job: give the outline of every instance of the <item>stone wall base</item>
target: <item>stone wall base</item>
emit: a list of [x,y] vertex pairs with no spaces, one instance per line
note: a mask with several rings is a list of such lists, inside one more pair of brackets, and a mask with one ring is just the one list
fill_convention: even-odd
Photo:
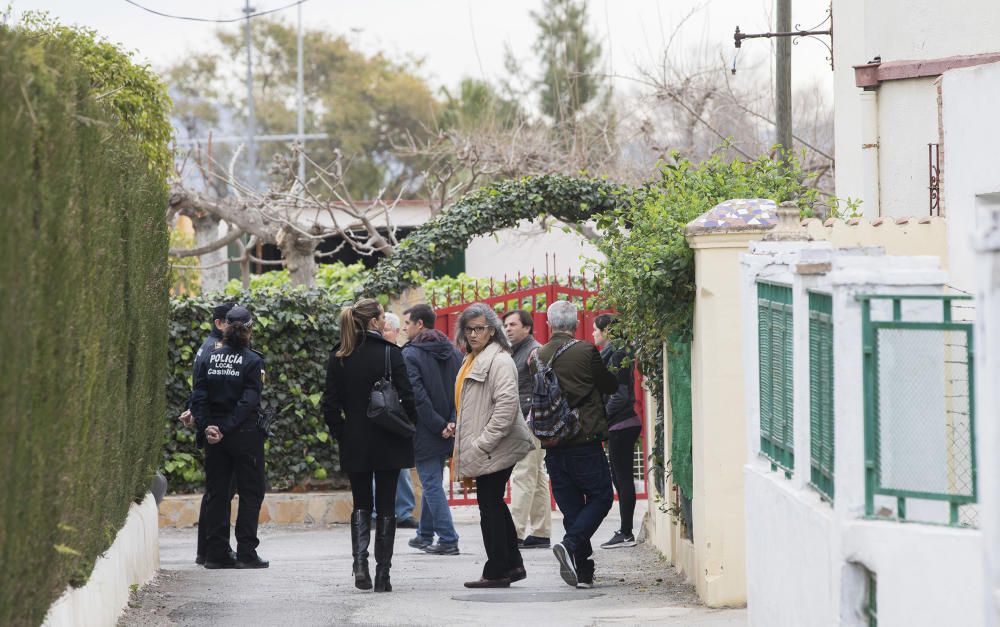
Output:
[[[284,493],[269,493],[265,495],[259,518],[260,523],[287,524],[318,524],[349,523],[353,502],[350,491],[334,492]],[[159,506],[159,527],[173,527],[182,528],[194,526],[198,521],[202,495],[175,495],[165,497]],[[239,495],[233,498],[231,510],[232,522],[237,516]]]

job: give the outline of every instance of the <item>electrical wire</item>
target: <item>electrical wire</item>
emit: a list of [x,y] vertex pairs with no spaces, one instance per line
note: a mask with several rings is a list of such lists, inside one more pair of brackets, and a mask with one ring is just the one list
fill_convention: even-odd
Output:
[[199,22],[218,23],[233,23],[256,17],[278,12],[299,5],[303,4],[309,0],[297,0],[284,6],[251,14],[236,18],[226,19],[215,19],[194,17],[169,14],[154,10],[139,4],[133,0],[125,0],[125,2],[138,8],[153,14],[163,17],[174,19]]

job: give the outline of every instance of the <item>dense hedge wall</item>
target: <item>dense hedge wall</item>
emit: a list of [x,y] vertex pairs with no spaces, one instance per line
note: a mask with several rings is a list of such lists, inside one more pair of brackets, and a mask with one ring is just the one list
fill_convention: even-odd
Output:
[[176,417],[182,412],[190,391],[193,359],[196,351],[211,330],[212,307],[221,300],[234,300],[254,312],[253,347],[265,354],[266,374],[262,405],[278,411],[273,429],[275,436],[266,443],[267,475],[271,490],[283,490],[312,481],[345,484],[340,475],[336,444],[330,438],[322,416],[320,402],[325,383],[326,360],[332,347],[339,339],[338,315],[341,305],[328,290],[277,287],[171,300],[167,403],[164,424],[166,441],[160,466],[173,492],[201,492],[204,486],[203,455],[196,447],[193,430],[182,427]]
[[[164,87],[149,71],[131,64],[127,56],[85,32],[60,29],[43,31],[23,26],[0,26],[0,281],[0,479],[0,625],[38,624],[68,584],[81,585],[89,576],[96,558],[109,547],[133,503],[145,494],[159,456],[164,402],[167,248],[165,171],[142,128],[151,120],[166,124]],[[142,119],[131,125],[117,105],[139,102]],[[104,73],[97,72],[81,51],[90,51]],[[142,94],[158,93],[163,99],[148,103]]]

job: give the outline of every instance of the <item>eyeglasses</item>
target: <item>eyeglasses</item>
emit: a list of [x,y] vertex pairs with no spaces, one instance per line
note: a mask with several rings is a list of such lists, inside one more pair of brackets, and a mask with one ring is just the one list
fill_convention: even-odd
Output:
[[463,331],[466,336],[475,335],[480,335],[485,334],[490,327],[488,326],[476,326],[474,327],[466,327]]

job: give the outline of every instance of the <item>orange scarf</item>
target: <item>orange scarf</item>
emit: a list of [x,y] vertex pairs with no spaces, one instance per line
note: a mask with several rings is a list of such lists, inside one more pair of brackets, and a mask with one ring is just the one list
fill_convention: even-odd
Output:
[[[455,390],[456,426],[460,419],[460,409],[461,395],[465,380],[475,361],[475,356],[470,353],[465,356],[463,363],[457,376]],[[452,456],[450,469],[451,475],[454,479],[457,459],[460,451],[459,447],[455,448],[456,453]],[[462,483],[466,490],[472,489],[472,479],[463,479]]]

